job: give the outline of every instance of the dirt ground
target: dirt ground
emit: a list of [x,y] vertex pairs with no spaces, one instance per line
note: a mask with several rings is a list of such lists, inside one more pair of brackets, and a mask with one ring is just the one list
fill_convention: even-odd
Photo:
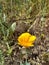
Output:
[[[16,22],[17,26],[15,31],[13,35],[14,40],[12,40],[14,41],[10,43],[12,44],[8,44],[13,48],[11,55],[7,55],[5,51],[7,50],[4,50],[4,55],[5,65],[21,65],[25,65],[26,60],[28,64],[29,65],[49,65],[49,19],[45,18],[45,20],[43,23],[42,18],[39,19],[38,17],[34,22],[34,23],[29,24],[31,23],[26,23],[19,21],[21,22]],[[18,45],[17,43],[18,43],[16,39],[17,39],[18,36],[22,33],[24,32],[28,32],[33,35],[36,35],[37,37],[37,38],[34,44],[34,47],[27,48],[27,52],[26,53],[26,48],[24,48]],[[4,49],[7,47],[3,45],[3,46],[0,47]],[[21,63],[22,63],[23,64],[21,64]],[[27,65],[27,64],[26,63],[26,65]]]

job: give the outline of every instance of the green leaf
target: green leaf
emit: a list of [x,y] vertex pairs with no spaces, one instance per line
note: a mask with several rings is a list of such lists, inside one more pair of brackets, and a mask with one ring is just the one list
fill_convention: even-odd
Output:
[[10,27],[13,32],[15,31],[16,27],[16,22],[15,22],[10,26],[12,27]]
[[11,55],[13,49],[11,48],[7,50],[7,55]]
[[30,65],[29,61],[28,63],[26,59],[25,65]]

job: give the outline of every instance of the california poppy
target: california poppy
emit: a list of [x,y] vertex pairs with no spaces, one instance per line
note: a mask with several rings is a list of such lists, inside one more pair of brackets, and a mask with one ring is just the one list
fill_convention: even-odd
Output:
[[22,33],[18,38],[18,44],[24,47],[29,47],[34,46],[33,42],[34,43],[36,39],[36,36],[32,35],[31,34],[26,32],[27,33]]

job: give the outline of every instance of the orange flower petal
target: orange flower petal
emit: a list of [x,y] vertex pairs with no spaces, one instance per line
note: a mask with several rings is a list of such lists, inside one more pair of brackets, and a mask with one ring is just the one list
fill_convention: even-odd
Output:
[[22,46],[27,47],[33,46],[35,45],[31,43],[35,43],[34,42],[36,38],[36,36],[34,36],[29,33],[25,33],[21,34],[18,38],[18,42],[20,42],[18,44]]
[[29,42],[35,43],[33,42],[36,40],[36,36],[33,36],[33,35],[29,38]]

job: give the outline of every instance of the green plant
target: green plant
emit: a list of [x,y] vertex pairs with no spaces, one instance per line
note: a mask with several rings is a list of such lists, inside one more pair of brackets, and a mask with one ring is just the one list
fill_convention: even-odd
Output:
[[24,63],[20,62],[20,65],[30,65],[30,62],[27,62],[27,59]]
[[[5,21],[5,22],[2,20],[0,20],[0,32],[1,36],[3,39],[1,40],[1,44],[3,40],[3,42],[7,47],[8,51],[7,49],[8,56],[10,53],[11,55],[12,49],[9,45],[9,37],[11,36],[12,38],[13,33],[14,33],[16,26],[16,22],[12,23],[11,25],[9,24]],[[12,40],[13,39],[11,39],[11,40]]]
[[4,65],[4,57],[1,49],[0,51],[0,65]]

